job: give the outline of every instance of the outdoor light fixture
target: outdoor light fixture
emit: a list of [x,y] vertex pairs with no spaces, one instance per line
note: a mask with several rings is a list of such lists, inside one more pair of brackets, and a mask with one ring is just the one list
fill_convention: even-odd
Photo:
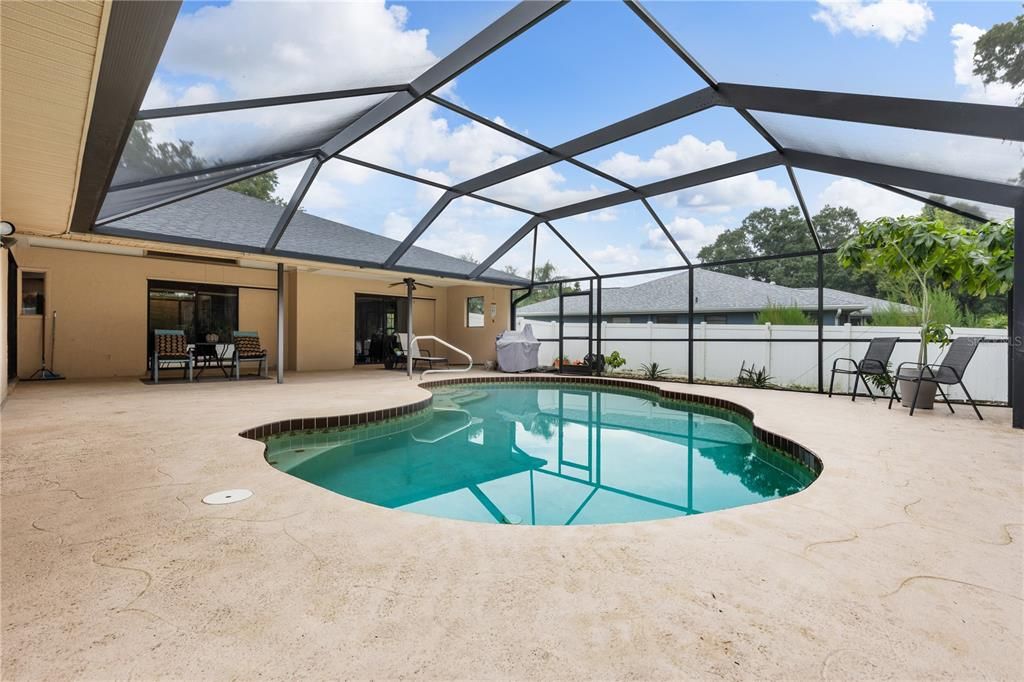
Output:
[[16,228],[14,224],[8,221],[0,221],[0,247],[8,247],[16,242],[15,241],[12,236],[16,232]]

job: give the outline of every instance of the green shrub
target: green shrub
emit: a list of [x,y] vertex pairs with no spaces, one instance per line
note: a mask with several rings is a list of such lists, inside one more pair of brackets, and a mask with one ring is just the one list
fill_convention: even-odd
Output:
[[605,358],[605,364],[612,372],[627,363],[627,360],[616,350]]
[[1008,315],[1005,313],[990,313],[980,316],[972,315],[970,321],[965,320],[965,326],[969,326],[977,328],[1004,329],[1008,328]]
[[767,306],[756,314],[755,321],[758,324],[787,325],[810,325],[815,323],[813,319],[805,312],[795,305],[790,306],[770,303]]
[[916,327],[920,325],[920,315],[915,311],[907,311],[897,304],[891,303],[874,310],[869,324],[876,326],[907,326]]
[[929,290],[930,310],[931,321],[943,325],[956,327],[964,325],[964,316],[958,300],[950,291],[943,289],[934,289]]

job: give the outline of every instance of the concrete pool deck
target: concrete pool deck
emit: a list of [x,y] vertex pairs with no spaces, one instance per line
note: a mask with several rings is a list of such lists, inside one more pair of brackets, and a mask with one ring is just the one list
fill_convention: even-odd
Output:
[[[753,409],[757,424],[798,441],[821,457],[825,472],[807,490],[782,500],[665,521],[569,528],[481,525],[376,508],[315,487],[266,465],[262,444],[239,437],[238,432],[269,421],[389,408],[420,400],[426,393],[397,372],[365,371],[289,375],[284,385],[260,381],[145,386],[136,380],[17,385],[2,409],[1,514],[3,679],[506,678],[1021,679],[1024,673],[1024,434],[1010,429],[1008,409],[982,408],[987,421],[979,423],[968,407],[915,413],[859,399],[708,386],[669,386],[731,400]],[[256,494],[242,503],[218,507],[200,503],[210,491],[246,487]]]

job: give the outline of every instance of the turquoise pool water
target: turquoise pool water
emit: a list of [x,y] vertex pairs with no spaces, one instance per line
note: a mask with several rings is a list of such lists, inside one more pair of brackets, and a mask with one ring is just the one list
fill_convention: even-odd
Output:
[[539,383],[467,384],[435,389],[432,408],[412,415],[373,424],[314,433],[290,432],[267,439],[267,461],[282,471],[342,495],[389,508],[477,522],[546,525],[575,525],[640,521],[694,514],[765,501],[798,492],[813,481],[813,472],[753,438],[751,422],[734,413],[685,402],[664,400],[650,393],[581,385]]

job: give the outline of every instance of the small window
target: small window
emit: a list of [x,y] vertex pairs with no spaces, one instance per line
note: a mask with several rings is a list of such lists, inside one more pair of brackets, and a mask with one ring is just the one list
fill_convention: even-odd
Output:
[[714,314],[709,315],[704,315],[704,322],[711,324],[728,324],[728,319],[726,315]]
[[45,314],[45,273],[39,272],[22,272],[22,315],[41,315]]
[[479,296],[475,297],[468,297],[466,301],[466,326],[471,328],[480,327],[484,327],[484,297]]
[[660,314],[655,316],[655,322],[659,324],[673,324],[677,323],[678,316],[673,314]]
[[628,324],[631,322],[631,318],[624,316],[613,316],[610,321],[614,324]]

